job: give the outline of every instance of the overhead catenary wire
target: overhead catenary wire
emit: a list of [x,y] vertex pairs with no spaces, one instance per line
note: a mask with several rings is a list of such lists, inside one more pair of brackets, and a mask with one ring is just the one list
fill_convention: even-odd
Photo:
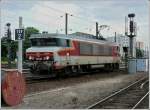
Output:
[[[87,22],[96,23],[96,21],[87,19],[83,17],[75,16],[77,15],[72,15],[72,17],[79,19],[85,22]],[[85,20],[86,20],[87,21],[85,21]]]
[[[95,24],[91,24],[93,23],[91,22],[86,23],[88,22],[83,23],[85,22],[76,21],[72,15],[70,15],[69,20],[70,21],[71,21],[69,25],[70,29],[69,27],[68,31],[73,31],[75,27],[76,29],[78,24],[80,26],[80,30],[83,30],[86,31],[84,30],[89,30],[90,33],[93,29],[94,26],[95,28]],[[64,18],[64,16],[61,16],[61,18]],[[64,29],[61,29],[61,31],[64,31]],[[81,24],[84,24],[83,27]],[[81,29],[81,25],[82,27],[82,29]],[[81,20],[80,18],[79,20]],[[73,25],[73,29],[72,27]],[[80,23],[79,24],[79,22],[80,22]],[[86,26],[85,27],[85,25],[86,25]],[[58,29],[57,28],[57,30],[58,30]]]
[[40,4],[40,5],[44,7],[44,6],[53,10],[59,13],[67,13],[63,11],[49,6],[48,5]]
[[[47,5],[42,4],[42,6],[44,6],[49,9],[54,11],[55,12],[59,13],[60,14],[52,13],[54,14],[46,13],[43,11],[41,11],[41,13],[42,15],[51,16],[50,18],[50,20],[52,16],[53,18],[57,19],[57,22],[54,24],[58,25],[56,26],[56,30],[59,30],[59,28],[63,29],[65,28],[61,26],[64,26],[63,21],[62,23],[63,19],[61,21],[61,18],[64,18],[66,13],[67,13],[69,17],[69,22],[71,18],[75,18],[76,19],[81,20],[83,21],[79,23],[72,21],[71,21],[69,25],[74,25],[79,24],[81,28],[81,25],[84,24],[84,25],[82,29],[84,30],[84,28],[87,29],[89,29],[89,31],[93,30],[92,27],[93,27],[92,24],[92,22],[94,26],[96,22],[97,21],[90,20],[83,17],[80,17],[70,13],[57,9]],[[34,21],[34,19],[30,18],[27,19],[33,19],[30,21]],[[87,25],[86,23],[87,21]],[[46,25],[45,23],[44,25]],[[73,24],[74,23],[76,24]],[[88,26],[85,26],[86,25]],[[72,29],[73,31],[73,28]]]
[[[82,20],[82,23],[84,21],[84,22],[87,22],[89,26],[89,21],[90,23],[95,23],[95,22],[88,19],[86,19],[82,17],[76,16],[67,12],[64,12],[64,11],[46,5],[42,5],[42,6],[45,6],[46,8],[48,8],[54,11],[62,14],[61,15],[57,15],[55,14],[56,16],[60,16],[58,18],[60,17],[63,18],[64,16],[67,13],[69,17],[70,16],[70,17],[77,18],[77,19]],[[47,14],[47,13],[41,13],[45,15],[48,15],[48,16],[54,16],[50,14]],[[59,30],[57,27],[56,31]],[[61,23],[60,24],[59,23],[56,24],[61,25]],[[90,28],[87,26],[86,28]],[[79,23],[76,23],[76,24],[79,24]],[[92,29],[89,29],[89,30],[92,30]],[[82,24],[80,23],[80,25]],[[59,27],[59,26],[56,26]],[[71,22],[73,22],[71,21]],[[63,13],[63,14],[62,13]],[[60,19],[59,19],[60,20]],[[59,21],[58,22],[59,22]],[[61,27],[61,26],[60,27]],[[61,29],[62,30],[62,29]]]
[[54,8],[47,5],[43,5],[43,6],[47,6],[46,7],[58,12],[61,13],[65,14],[66,13],[70,16],[75,17],[76,18],[87,22],[96,23],[96,21],[87,19],[83,17],[72,14],[68,12],[67,12]]
[[69,23],[69,27],[68,31],[72,32],[75,31],[82,32],[86,32],[91,33],[93,30],[94,25],[93,27],[92,24],[88,25],[89,26],[81,25],[80,23],[73,21],[71,21],[70,25]]

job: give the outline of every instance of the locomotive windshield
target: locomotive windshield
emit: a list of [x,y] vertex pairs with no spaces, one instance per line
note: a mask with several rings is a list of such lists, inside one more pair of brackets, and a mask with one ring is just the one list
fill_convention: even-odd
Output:
[[70,44],[69,40],[57,38],[35,38],[31,39],[31,45],[34,46],[55,46],[68,47],[70,46]]

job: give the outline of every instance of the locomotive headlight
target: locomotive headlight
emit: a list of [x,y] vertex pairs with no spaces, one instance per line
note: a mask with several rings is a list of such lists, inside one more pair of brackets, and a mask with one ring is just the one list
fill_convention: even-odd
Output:
[[33,59],[32,58],[32,56],[29,56],[29,60]]
[[29,60],[33,60],[34,58],[35,57],[29,56]]
[[46,60],[49,60],[49,56],[46,56]]

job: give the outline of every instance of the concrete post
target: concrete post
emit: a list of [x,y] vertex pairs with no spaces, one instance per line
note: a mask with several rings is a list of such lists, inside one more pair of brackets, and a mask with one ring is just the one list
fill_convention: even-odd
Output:
[[[23,49],[22,46],[23,48],[22,43],[22,39],[20,40],[19,38],[18,43],[18,70],[21,74],[22,72],[22,51]],[[22,26],[22,17],[19,17],[19,27],[21,30]]]

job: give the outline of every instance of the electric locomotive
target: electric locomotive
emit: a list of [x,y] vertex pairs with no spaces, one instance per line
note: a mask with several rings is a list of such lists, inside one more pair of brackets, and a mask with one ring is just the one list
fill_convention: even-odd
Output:
[[109,42],[105,40],[103,40],[97,39],[95,36],[83,34],[85,35],[81,35],[71,34],[70,35],[60,34],[55,33],[53,34],[46,33],[42,34],[35,34],[31,35],[30,39],[31,43],[31,47],[26,50],[26,57],[31,63],[30,67],[32,73],[37,74],[37,73],[42,74],[48,73],[49,74],[57,74],[57,73],[61,74],[65,73],[66,74],[78,73],[81,71],[88,71],[94,68],[98,67],[102,65],[107,69],[118,69],[119,67],[120,58],[119,51],[119,46],[115,43]]

